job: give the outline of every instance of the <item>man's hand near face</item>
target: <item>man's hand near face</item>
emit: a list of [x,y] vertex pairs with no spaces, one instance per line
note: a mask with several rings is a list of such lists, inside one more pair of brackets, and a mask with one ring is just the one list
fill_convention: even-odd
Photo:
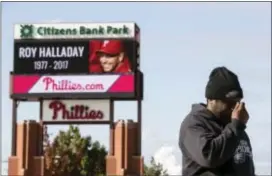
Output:
[[245,124],[248,122],[249,116],[249,115],[246,109],[245,104],[244,102],[237,102],[232,112],[232,114],[231,118],[234,119],[238,120]]

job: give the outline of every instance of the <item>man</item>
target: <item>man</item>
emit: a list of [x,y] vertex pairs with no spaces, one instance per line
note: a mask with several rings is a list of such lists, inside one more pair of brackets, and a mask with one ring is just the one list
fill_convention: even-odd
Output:
[[121,41],[119,40],[105,40],[102,45],[100,49],[96,52],[96,54],[99,59],[102,70],[102,72],[107,73],[112,73],[110,72],[117,73],[124,73],[131,72],[129,61],[127,57],[125,55],[123,45]]
[[247,122],[249,117],[244,103],[239,101],[243,98],[243,92],[237,76],[225,67],[217,67],[211,73],[206,88],[206,92],[207,104],[194,104],[191,111],[183,121],[180,129],[179,144],[182,154],[182,176],[255,176],[254,165],[252,155],[252,150],[249,138],[245,131]]

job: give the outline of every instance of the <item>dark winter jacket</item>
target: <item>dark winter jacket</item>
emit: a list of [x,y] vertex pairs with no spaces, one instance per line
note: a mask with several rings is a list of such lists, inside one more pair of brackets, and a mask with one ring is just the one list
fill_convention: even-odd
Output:
[[185,176],[255,176],[254,166],[250,141],[245,131],[246,126],[238,120],[233,120],[228,124],[224,124],[216,117],[202,104],[194,104],[191,111],[184,120],[181,125],[179,139],[179,144],[182,154],[182,175]]

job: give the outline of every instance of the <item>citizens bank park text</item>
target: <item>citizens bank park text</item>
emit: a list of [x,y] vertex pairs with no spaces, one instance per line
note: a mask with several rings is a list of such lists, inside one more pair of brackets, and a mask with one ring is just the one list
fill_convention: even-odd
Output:
[[116,35],[121,34],[127,34],[127,36],[130,32],[129,28],[128,27],[124,25],[122,28],[117,28],[110,26],[108,26],[104,27],[100,26],[96,28],[89,28],[82,26],[79,27],[79,29],[75,28],[71,29],[66,29],[51,27],[40,27],[37,29],[37,33],[40,35],[44,36],[45,35],[79,35],[77,34],[84,35],[95,35],[114,34]]

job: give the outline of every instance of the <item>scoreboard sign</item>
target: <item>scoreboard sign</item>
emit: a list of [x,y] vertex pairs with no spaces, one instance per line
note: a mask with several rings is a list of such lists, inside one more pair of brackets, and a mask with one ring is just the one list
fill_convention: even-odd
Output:
[[[138,27],[135,23],[101,23],[79,24],[66,24],[59,23],[57,24],[29,24],[15,25],[14,38],[14,58],[13,71],[11,74],[11,83],[12,87],[11,97],[14,98],[40,97],[45,98],[85,97],[86,98],[116,98],[120,97],[135,98],[137,82],[139,81],[136,76],[139,69],[139,39],[140,31]],[[66,82],[67,85],[78,85],[82,86],[99,84],[103,86],[103,90],[98,89],[84,90],[73,87],[62,91],[55,91],[57,90],[48,91],[45,81],[47,78],[55,81],[53,85],[63,85],[57,80]],[[124,83],[123,75],[131,75],[129,81]],[[119,82],[123,80],[121,84],[116,85],[115,82]],[[110,85],[115,83],[114,90]],[[131,87],[127,90],[121,87]],[[25,86],[21,86],[24,82]]]
[[[98,73],[90,68],[95,66],[93,65],[98,65],[99,55],[98,55],[96,46],[100,44],[105,46],[105,54],[116,54],[124,52],[130,65],[130,70],[135,70],[137,63],[137,42],[131,39],[121,40],[92,40],[88,39],[74,40],[69,39],[65,40],[50,40],[16,40],[14,44],[14,73],[18,74],[79,74]],[[120,49],[114,53],[110,53],[112,49],[118,50],[116,44],[123,45],[122,50]],[[103,43],[108,42],[108,45]],[[97,57],[95,56],[97,53]]]

